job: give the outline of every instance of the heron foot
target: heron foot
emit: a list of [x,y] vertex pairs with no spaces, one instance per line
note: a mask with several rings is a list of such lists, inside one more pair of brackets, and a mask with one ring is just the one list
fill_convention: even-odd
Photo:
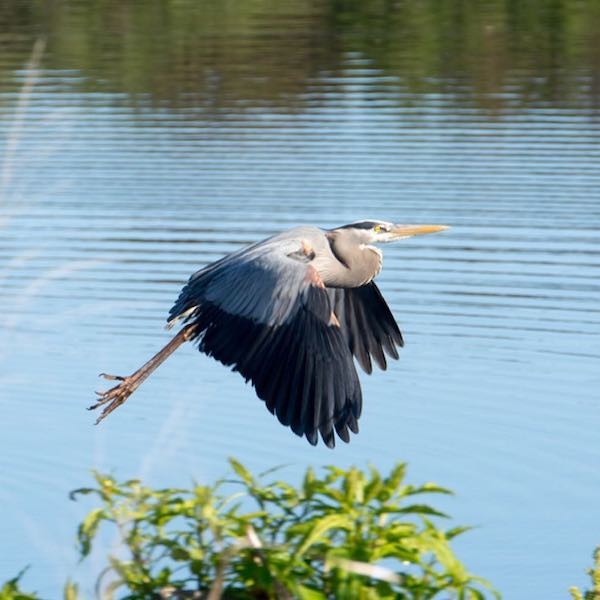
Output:
[[95,422],[96,426],[112,412],[117,408],[122,405],[135,390],[137,386],[133,377],[124,377],[101,373],[100,376],[106,379],[120,381],[121,383],[103,392],[95,392],[99,397],[98,401],[92,405],[88,407],[88,410],[94,410],[102,406],[105,406]]

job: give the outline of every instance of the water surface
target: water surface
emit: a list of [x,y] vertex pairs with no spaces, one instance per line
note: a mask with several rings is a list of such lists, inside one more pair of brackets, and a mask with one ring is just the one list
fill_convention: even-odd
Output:
[[[599,11],[593,2],[533,2],[522,8],[500,2],[399,5],[259,2],[250,3],[144,3],[145,11],[116,3],[25,4],[0,10],[0,400],[3,416],[0,428],[0,581],[32,564],[25,583],[54,598],[69,573],[89,587],[107,549],[83,565],[75,564],[74,528],[87,507],[67,501],[67,491],[87,483],[91,467],[127,478],[137,475],[156,485],[183,485],[220,476],[232,454],[257,470],[284,462],[292,480],[309,465],[374,463],[383,470],[400,460],[409,462],[412,481],[433,480],[458,491],[445,507],[459,522],[478,525],[456,545],[469,569],[492,580],[507,598],[564,598],[569,584],[581,584],[599,535],[598,466],[600,322],[600,227]],[[385,265],[378,282],[405,334],[406,348],[387,372],[362,377],[365,399],[360,435],[332,451],[312,447],[279,425],[237,376],[190,347],[179,350],[125,406],[96,429],[87,411],[100,371],[128,374],[170,338],[162,327],[171,304],[191,272],[242,245],[297,224],[339,225],[362,218],[451,224],[450,232],[385,247]]]

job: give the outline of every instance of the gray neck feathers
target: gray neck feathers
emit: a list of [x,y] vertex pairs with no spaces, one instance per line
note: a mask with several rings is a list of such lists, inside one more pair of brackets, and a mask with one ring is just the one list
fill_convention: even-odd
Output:
[[330,247],[335,260],[333,265],[329,264],[331,260],[327,260],[327,265],[320,269],[321,275],[325,284],[330,287],[344,287],[349,288],[362,286],[371,281],[381,270],[382,262],[382,253],[376,248],[362,243],[349,234],[347,230],[335,230],[327,233]]

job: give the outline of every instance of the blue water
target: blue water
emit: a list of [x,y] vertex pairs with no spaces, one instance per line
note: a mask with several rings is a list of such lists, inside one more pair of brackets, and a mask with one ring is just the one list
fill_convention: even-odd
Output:
[[[418,101],[402,102],[402,85],[390,90],[387,76],[356,55],[346,55],[337,72],[316,77],[293,111],[266,104],[211,111],[184,104],[166,107],[141,99],[131,106],[121,94],[81,89],[81,73],[17,65],[0,89],[0,497],[0,582],[30,564],[25,586],[55,598],[68,575],[80,581],[89,592],[109,546],[81,565],[76,562],[75,527],[90,505],[68,502],[67,491],[89,483],[92,468],[161,485],[187,485],[191,480],[212,481],[226,470],[226,456],[234,455],[255,470],[283,463],[292,480],[309,465],[373,463],[384,470],[397,461],[408,461],[411,482],[432,480],[458,492],[444,506],[458,522],[478,526],[455,543],[458,553],[470,570],[489,579],[509,598],[565,598],[570,584],[584,585],[591,552],[600,539],[599,477],[600,385],[600,123],[594,110],[579,106],[518,106],[507,89],[504,104],[492,113],[442,92],[420,94]],[[163,328],[167,312],[190,273],[227,252],[296,224],[339,225],[362,218],[450,224],[450,231],[385,247],[385,265],[378,282],[404,332],[406,347],[387,372],[362,377],[365,401],[360,434],[333,451],[312,447],[276,422],[240,377],[190,347],[183,347],[120,409],[97,428],[85,408],[103,385],[98,372],[130,373],[171,337]]]

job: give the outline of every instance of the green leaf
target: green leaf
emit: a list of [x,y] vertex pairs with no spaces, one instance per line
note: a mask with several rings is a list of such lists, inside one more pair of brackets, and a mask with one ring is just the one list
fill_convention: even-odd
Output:
[[399,514],[415,514],[433,516],[448,518],[448,515],[429,506],[424,504],[413,504],[397,509],[390,510],[385,512],[391,512]]
[[13,578],[4,583],[0,589],[0,600],[37,600],[38,596],[33,593],[29,594],[21,591],[19,585],[21,579],[29,568],[29,566],[26,566]]
[[364,496],[365,496],[364,501],[367,503],[376,497],[381,490],[383,486],[383,482],[381,476],[379,472],[374,466],[370,465],[369,468],[370,474],[371,476],[369,482],[365,485]]
[[569,587],[569,591],[573,600],[584,600],[582,592],[576,587],[574,586],[570,588]]
[[81,495],[98,494],[98,490],[97,490],[93,488],[79,488],[69,492],[68,496],[70,500],[75,501],[77,500],[77,496]]
[[394,558],[400,561],[414,563],[418,562],[419,557],[417,552],[406,547],[402,544],[396,543],[384,543],[376,548],[372,553],[371,560],[376,561],[385,558]]
[[69,580],[67,580],[63,590],[63,600],[78,600],[79,594],[79,590],[78,585],[74,583]]
[[385,479],[384,483],[387,488],[391,491],[396,491],[404,479],[406,471],[406,463],[398,463],[393,469],[389,476]]
[[276,465],[263,471],[258,474],[258,478],[261,479],[265,478],[266,476],[283,469],[291,466],[291,463],[281,463],[283,464]]
[[[469,589],[471,592],[475,591],[481,594],[482,592],[472,587],[472,584],[477,584],[489,591],[497,600],[501,600],[501,595],[498,591],[494,589],[490,582],[486,579],[481,577],[475,576],[469,574]],[[483,594],[481,597],[484,598]]]
[[171,549],[170,555],[173,560],[179,561],[183,561],[187,560],[191,558],[189,550],[180,546],[176,546]]
[[450,495],[455,495],[452,491],[446,488],[440,486],[433,483],[426,483],[419,486],[411,486],[406,490],[405,495],[412,495],[428,493],[432,493]]
[[327,596],[322,592],[312,588],[309,588],[303,585],[297,585],[293,587],[296,594],[300,600],[326,600]]
[[352,503],[362,504],[364,500],[364,476],[357,468],[353,467],[346,473],[343,483],[343,487],[345,494],[345,498],[348,504],[354,504]]
[[254,480],[252,476],[248,470],[238,461],[231,457],[228,459],[231,466],[238,476],[248,485],[254,485]]
[[306,471],[303,482],[302,487],[304,495],[308,498],[310,498],[314,492],[315,474],[313,469],[310,466]]
[[339,528],[347,530],[351,530],[352,526],[347,515],[341,514],[340,515],[332,514],[313,521],[309,532],[304,538],[294,553],[295,558],[303,555],[309,547],[322,537],[331,529]]
[[78,528],[78,539],[80,546],[80,553],[82,558],[88,555],[91,550],[91,544],[101,521],[105,516],[104,509],[97,508],[90,511]]
[[448,540],[450,540],[464,533],[473,529],[473,527],[467,526],[459,526],[446,530],[445,535]]
[[448,572],[453,578],[459,582],[465,582],[468,578],[467,573],[463,565],[454,554],[446,541],[445,541],[439,534],[435,533],[433,535],[429,535],[425,538],[425,542],[422,546],[422,550],[433,553],[439,562]]

